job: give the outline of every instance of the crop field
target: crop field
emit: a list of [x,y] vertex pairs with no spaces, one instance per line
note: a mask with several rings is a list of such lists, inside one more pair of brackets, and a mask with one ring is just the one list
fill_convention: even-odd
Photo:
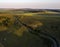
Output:
[[[19,15],[16,11],[14,15],[14,13],[10,13],[10,11],[6,12],[7,13],[3,12],[5,13],[0,12],[0,47],[51,47],[52,43],[50,40],[39,36],[38,34],[42,34],[40,33],[43,32],[51,35],[52,36],[53,36],[58,40],[56,41],[60,42],[60,14],[46,14],[48,13],[44,14],[39,13],[41,12],[37,13],[26,13],[20,12]],[[34,33],[35,31],[37,33]],[[33,33],[31,33],[32,31]]]

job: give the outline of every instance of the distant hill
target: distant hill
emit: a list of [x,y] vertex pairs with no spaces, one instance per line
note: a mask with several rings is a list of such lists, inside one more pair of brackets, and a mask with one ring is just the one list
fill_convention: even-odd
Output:
[[13,9],[7,9],[3,8],[1,9],[0,10],[0,14],[3,13],[15,14],[28,13],[34,13],[47,14],[60,14],[60,9],[37,9],[25,8],[19,9],[15,9],[11,8]]

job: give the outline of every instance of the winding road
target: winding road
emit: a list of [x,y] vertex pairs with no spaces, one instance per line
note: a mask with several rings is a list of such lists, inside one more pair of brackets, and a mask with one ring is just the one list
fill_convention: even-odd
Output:
[[[58,42],[55,37],[52,36],[45,32],[40,32],[40,33],[34,30],[33,29],[33,28],[24,23],[19,20],[20,18],[18,16],[14,16],[15,19],[23,25],[28,28],[29,32],[39,37],[41,37],[47,39],[53,43],[52,45],[51,43],[51,47],[60,47]],[[50,47],[49,45],[48,47]]]

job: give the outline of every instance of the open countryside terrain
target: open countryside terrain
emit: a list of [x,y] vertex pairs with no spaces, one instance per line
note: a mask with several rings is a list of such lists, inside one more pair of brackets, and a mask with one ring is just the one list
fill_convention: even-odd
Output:
[[[50,47],[52,43],[51,41],[45,38],[40,37],[30,32],[33,31],[34,32],[35,30],[36,34],[40,33],[41,35],[41,32],[44,32],[53,36],[58,40],[59,43],[60,41],[60,12],[53,11],[49,11],[43,10],[45,11],[33,11],[23,10],[25,11],[21,10],[2,10],[4,11],[0,11],[0,47]],[[29,28],[30,27],[34,30],[30,30]],[[25,24],[29,26],[28,27],[26,26],[25,25]]]

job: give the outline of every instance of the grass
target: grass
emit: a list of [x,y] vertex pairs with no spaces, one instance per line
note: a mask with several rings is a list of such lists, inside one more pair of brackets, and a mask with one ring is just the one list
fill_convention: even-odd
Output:
[[[3,43],[3,44],[5,47],[37,47],[38,44],[38,47],[44,47],[44,46],[49,47],[47,46],[49,43],[47,43],[47,40],[45,41],[45,39],[42,38],[40,38],[30,33],[29,32],[28,28],[26,28],[26,27],[19,23],[19,21],[14,18],[14,16],[18,16],[20,21],[21,20],[23,23],[25,23],[33,28],[35,30],[37,30],[37,31],[39,30],[51,34],[52,36],[55,36],[57,39],[60,40],[60,14],[38,14],[38,13],[23,13],[23,14],[10,14],[8,13],[8,14],[5,14],[3,13],[3,14],[0,14],[0,38],[2,38],[0,39],[1,43]],[[4,40],[4,37],[6,40]],[[45,44],[46,42],[47,44]],[[4,21],[6,21],[4,22]],[[1,39],[3,39],[1,40]],[[44,43],[44,44],[43,43]],[[45,45],[44,45],[45,44]],[[43,45],[44,45],[44,46]]]

